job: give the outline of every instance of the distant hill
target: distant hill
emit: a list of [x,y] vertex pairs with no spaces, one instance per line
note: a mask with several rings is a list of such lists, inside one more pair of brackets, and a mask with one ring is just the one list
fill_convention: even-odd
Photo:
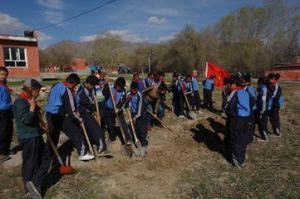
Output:
[[[93,41],[85,42],[78,42],[70,40],[66,40],[59,42],[52,45],[43,50],[44,51],[46,52],[58,47],[64,46],[71,50],[73,57],[86,57],[88,52],[92,49],[93,45]],[[136,50],[137,48],[149,45],[149,43],[144,42],[138,43],[124,42],[124,50],[127,52],[132,52]]]

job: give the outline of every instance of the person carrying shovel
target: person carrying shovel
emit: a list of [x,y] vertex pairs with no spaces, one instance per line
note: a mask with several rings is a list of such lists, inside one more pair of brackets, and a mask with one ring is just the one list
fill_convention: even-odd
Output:
[[37,199],[42,198],[41,193],[41,187],[48,170],[50,163],[51,159],[50,152],[48,146],[44,141],[42,135],[42,131],[39,120],[38,114],[39,108],[37,105],[36,99],[39,95],[40,89],[42,86],[37,80],[33,79],[29,79],[23,83],[23,91],[17,98],[14,103],[13,107],[13,111],[15,119],[17,135],[18,140],[22,149],[22,174],[25,190],[26,195],[30,196]]
[[[146,157],[147,153],[148,140],[147,137],[146,121],[147,113],[147,107],[144,98],[140,92],[138,91],[139,86],[137,82],[132,82],[130,86],[130,90],[127,95],[127,101],[126,105],[130,118],[131,126],[130,130],[132,131],[133,136],[135,136],[138,138],[141,145],[140,149],[140,153],[135,155]],[[135,143],[136,145],[137,147],[137,143]]]
[[95,87],[98,83],[98,78],[92,75],[87,77],[85,82],[84,83],[79,89],[76,96],[76,100],[78,105],[78,109],[81,116],[82,117],[88,132],[90,139],[93,142],[91,143],[96,145],[97,151],[99,156],[112,156],[110,151],[107,150],[104,133],[100,125],[99,113],[96,108],[95,103],[96,98],[94,92]]
[[[115,141],[117,137],[119,137],[122,145],[128,145],[128,146],[132,144],[132,139],[130,134],[128,130],[126,121],[124,117],[123,108],[124,104],[126,101],[126,97],[125,86],[126,82],[124,78],[122,77],[118,77],[120,78],[117,78],[113,86],[111,86],[108,84],[104,87],[103,91],[103,95],[104,95],[106,99],[104,113],[104,117],[106,121],[108,131],[109,135],[109,142],[111,142]],[[116,128],[116,118],[120,126],[120,128]]]

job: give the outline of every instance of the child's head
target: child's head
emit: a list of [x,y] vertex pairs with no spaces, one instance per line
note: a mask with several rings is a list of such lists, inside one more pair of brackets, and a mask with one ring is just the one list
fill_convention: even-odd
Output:
[[99,72],[99,79],[104,79],[106,74],[103,72]]
[[172,75],[173,80],[179,79],[178,78],[178,74],[175,70]]
[[241,77],[243,81],[246,86],[249,85],[250,85],[251,81],[251,74],[249,73],[243,73]]
[[153,73],[151,72],[148,73],[148,78],[153,79]]
[[137,72],[133,74],[133,81],[138,81],[140,77],[139,78],[139,73]]
[[68,87],[71,89],[74,89],[79,83],[80,85],[80,78],[77,74],[73,73],[71,74],[66,78],[66,82],[68,83]]
[[268,76],[269,79],[271,84],[276,84],[278,79],[280,78],[280,75],[277,73],[270,73]]
[[94,89],[96,85],[97,85],[99,80],[98,79],[96,76],[91,75],[87,77],[85,83],[85,87],[89,90],[90,90]]
[[159,79],[159,75],[157,71],[153,76],[154,80],[155,81],[159,81],[160,77]]
[[164,94],[162,93],[166,93],[168,89],[167,85],[163,82],[159,85],[158,90],[158,92]]
[[139,87],[137,82],[132,82],[130,86],[130,90],[132,95],[136,95],[138,91],[138,87]]
[[223,78],[223,85],[228,86],[228,82],[229,78],[228,77],[224,77],[226,78]]
[[33,79],[30,79],[26,80],[23,84],[22,90],[23,90],[30,96],[34,98],[37,98],[39,95],[40,89],[43,87],[37,80]]
[[195,77],[197,77],[197,70],[193,70],[192,72],[192,76]]
[[123,90],[124,89],[126,84],[126,79],[125,81],[124,77],[118,77],[115,82],[114,85],[114,86],[116,89],[117,90]]
[[159,79],[159,80],[163,81],[165,76],[165,73],[161,71],[156,72],[158,73]]
[[243,83],[240,77],[235,75],[233,76],[231,76],[228,80],[229,89],[231,90],[235,90],[238,86],[242,86]]
[[186,81],[189,82],[193,81],[192,80],[192,75],[188,74],[186,77]]
[[1,66],[0,69],[0,80],[3,81],[4,80],[5,82],[7,78],[9,73],[8,69],[5,67]]

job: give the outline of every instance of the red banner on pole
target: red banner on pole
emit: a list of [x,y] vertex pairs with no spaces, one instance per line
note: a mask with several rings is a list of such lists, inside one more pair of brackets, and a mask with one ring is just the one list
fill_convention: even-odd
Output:
[[223,79],[230,76],[231,75],[230,72],[229,72],[225,70],[219,66],[214,64],[208,63],[207,62],[206,69],[206,75],[207,77],[214,76],[215,76],[215,82],[214,82],[216,87],[221,88],[223,85]]

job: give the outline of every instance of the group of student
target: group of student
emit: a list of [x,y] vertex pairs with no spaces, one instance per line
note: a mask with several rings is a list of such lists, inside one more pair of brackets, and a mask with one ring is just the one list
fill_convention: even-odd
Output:
[[[196,71],[185,75],[180,75],[176,72],[173,73],[171,85],[167,86],[164,80],[165,74],[160,71],[148,74],[147,78],[141,78],[139,73],[134,73],[128,90],[126,90],[126,80],[122,77],[118,77],[111,85],[102,71],[95,71],[76,89],[81,81],[79,76],[74,73],[70,74],[64,82],[55,83],[50,89],[47,102],[44,108],[46,115],[47,127],[43,125],[41,114],[42,109],[37,103],[36,99],[43,86],[36,79],[29,79],[24,82],[21,92],[12,104],[11,91],[7,86],[6,80],[8,75],[8,70],[4,67],[0,67],[0,162],[9,159],[10,148],[13,132],[13,117],[15,121],[17,138],[22,149],[22,174],[26,194],[36,198],[41,198],[41,186],[53,160],[54,152],[49,143],[43,140],[42,134],[46,130],[54,144],[57,148],[61,130],[65,133],[72,142],[77,152],[80,161],[86,161],[94,159],[95,155],[113,157],[108,145],[118,139],[123,147],[131,146],[135,148],[134,155],[146,157],[149,138],[148,132],[152,130],[153,126],[163,127],[162,121],[165,114],[165,109],[172,111],[180,118],[185,117],[190,117],[189,112],[200,112],[200,107],[203,105],[209,109],[213,108],[212,96],[215,75],[203,80],[203,91],[204,103],[201,103],[199,92],[199,84]],[[241,73],[224,80],[225,84],[222,91],[223,100],[222,107],[227,116],[225,144],[235,166],[239,167],[243,165],[247,146],[252,142],[256,122],[258,123],[261,140],[268,141],[267,119],[270,119],[275,134],[280,136],[279,111],[282,100],[280,87],[277,82],[279,78],[279,74],[271,74],[267,77],[259,78],[259,85],[257,91],[251,84],[251,75],[247,73]],[[166,103],[166,92],[173,92],[171,108]],[[89,147],[89,142],[96,147],[96,152]],[[88,135],[87,139],[84,135],[85,129]]]
[[238,73],[235,75],[224,79],[224,85],[222,89],[222,95],[223,99],[222,108],[226,115],[226,129],[227,129],[224,141],[228,154],[234,166],[241,168],[244,164],[247,146],[252,143],[255,132],[255,126],[257,123],[260,136],[259,141],[266,142],[269,140],[268,122],[268,117],[275,136],[281,136],[279,114],[280,107],[283,105],[283,99],[281,93],[281,88],[278,83],[280,76],[278,73],[272,73],[267,76],[258,79],[258,86],[256,90],[251,84],[251,73]]
[[[80,78],[77,74],[73,73],[68,76],[64,82],[55,83],[50,89],[47,102],[44,108],[46,115],[47,126],[41,118],[42,109],[37,103],[37,98],[43,85],[38,81],[34,79],[29,79],[24,82],[22,88],[22,92],[17,95],[13,103],[11,97],[12,92],[7,86],[7,79],[9,71],[4,67],[0,67],[0,161],[3,162],[9,159],[10,149],[13,133],[13,118],[15,121],[17,138],[22,151],[22,173],[24,186],[26,194],[34,198],[41,198],[41,188],[44,180],[53,161],[54,152],[49,139],[53,142],[55,147],[57,147],[61,130],[65,133],[72,142],[77,152],[80,161],[86,161],[94,159],[96,155],[114,157],[106,143],[114,142],[119,137],[122,147],[133,146],[137,149],[133,151],[135,156],[140,156],[144,157],[147,155],[148,137],[148,133],[153,125],[157,125],[161,127],[161,121],[164,115],[164,108],[165,94],[168,89],[163,79],[165,73],[159,72],[149,76],[145,81],[139,78],[138,74],[134,74],[129,91],[126,90],[126,80],[122,77],[118,77],[112,85],[106,80],[104,72],[95,72],[86,78],[84,82],[76,89],[77,85],[81,82]],[[46,130],[49,137],[45,143],[42,135]],[[96,147],[96,152],[89,146],[89,142]],[[125,114],[129,116],[129,124],[126,120]],[[88,139],[84,135],[84,131],[88,133]],[[107,130],[109,136],[104,136]],[[108,137],[107,141],[104,137]]]

